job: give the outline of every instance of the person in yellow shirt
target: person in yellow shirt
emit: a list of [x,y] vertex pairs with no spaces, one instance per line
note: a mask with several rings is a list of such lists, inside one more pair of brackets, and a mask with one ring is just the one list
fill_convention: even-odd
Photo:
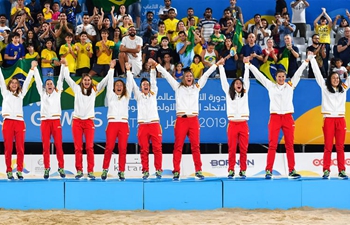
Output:
[[43,13],[45,21],[49,23],[52,21],[52,16],[53,12],[50,8],[50,2],[45,2],[44,4]]
[[172,8],[168,10],[168,14],[169,18],[165,20],[164,21],[165,26],[166,30],[166,34],[167,33],[171,35],[176,31],[177,23],[180,21],[174,17],[176,16],[175,9]]
[[110,67],[109,65],[112,59],[112,54],[115,43],[112,41],[108,40],[109,31],[106,29],[102,29],[101,32],[101,38],[102,40],[96,43],[96,50],[97,62],[89,73],[90,76],[96,75],[104,77],[108,72]]
[[26,14],[26,23],[29,20],[34,21],[34,20],[31,15],[30,10],[29,8],[24,6],[24,0],[17,0],[17,6],[13,7],[11,10],[11,22],[13,22],[18,15],[22,15]]
[[71,76],[75,76],[76,70],[76,66],[77,52],[75,47],[72,43],[73,38],[73,34],[69,33],[68,32],[65,38],[66,44],[62,45],[61,46],[59,52],[60,57],[62,58],[66,58],[67,62],[68,62],[68,66],[70,73]]
[[197,55],[194,56],[192,64],[190,66],[191,71],[195,79],[196,79],[200,78],[203,74],[204,65],[203,65],[201,56],[197,54]]
[[82,31],[80,35],[80,42],[75,43],[75,48],[77,52],[77,58],[76,75],[78,76],[82,76],[83,73],[89,73],[90,69],[90,58],[91,58],[93,54],[93,50],[92,45],[90,42],[88,44],[87,39],[88,39],[87,32],[83,31]]
[[28,54],[27,52],[24,58],[27,59],[34,59],[39,62],[40,58],[39,54],[34,49],[34,47],[32,43],[28,43],[30,44],[27,44],[27,48]]
[[56,66],[60,66],[60,63],[55,52],[55,51],[52,50],[53,43],[51,39],[48,39],[45,44],[46,48],[42,50],[41,55],[41,64],[43,79],[43,83],[45,83],[47,79],[52,79],[52,77],[54,74],[54,67]]
[[[194,9],[190,7],[190,8],[187,9],[187,17],[185,17],[181,19],[185,24],[185,26],[189,29],[190,26],[194,26],[196,27],[199,22],[199,18],[196,16],[194,16]],[[193,23],[192,21],[193,19]]]
[[[328,64],[330,49],[331,34],[332,28],[332,20],[328,14],[326,13],[326,9],[324,8],[320,8],[322,9],[322,13],[315,19],[314,24],[315,33],[319,35],[319,44],[324,44],[325,46],[326,56],[323,60],[323,65],[326,72],[328,73]],[[320,21],[320,24],[318,24],[318,21]]]

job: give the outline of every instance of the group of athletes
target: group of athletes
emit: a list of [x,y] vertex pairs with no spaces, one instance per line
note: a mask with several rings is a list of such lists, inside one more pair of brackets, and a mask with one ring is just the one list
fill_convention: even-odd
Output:
[[92,78],[87,74],[83,74],[80,84],[76,84],[70,76],[67,61],[63,58],[60,72],[56,86],[51,79],[46,80],[44,85],[41,79],[36,61],[32,61],[31,68],[21,88],[18,78],[11,78],[7,85],[0,69],[0,87],[3,98],[2,109],[6,171],[8,180],[14,179],[11,166],[11,159],[14,139],[17,152],[17,170],[16,175],[19,180],[23,179],[24,140],[25,134],[25,123],[23,119],[23,101],[33,76],[41,99],[41,134],[43,146],[44,168],[44,178],[48,179],[50,175],[50,138],[53,137],[57,154],[58,172],[61,177],[65,177],[62,143],[62,132],[60,120],[61,114],[61,96],[64,80],[69,84],[75,94],[72,128],[75,153],[76,180],[84,176],[82,163],[83,135],[85,139],[85,148],[87,155],[87,179],[94,179],[94,151],[93,147],[94,133],[95,100],[98,93],[107,85],[108,123],[106,130],[106,142],[101,179],[107,179],[109,165],[116,141],[118,139],[119,165],[118,178],[125,181],[125,169],[128,138],[129,134],[128,117],[128,106],[132,93],[137,101],[138,137],[138,142],[140,146],[142,169],[142,178],[146,180],[149,176],[149,145],[151,141],[154,155],[155,176],[160,179],[162,175],[162,134],[157,107],[157,71],[161,73],[175,92],[176,104],[176,122],[174,127],[173,180],[180,180],[180,166],[184,141],[187,135],[190,141],[195,170],[195,178],[203,179],[199,140],[200,128],[198,117],[199,109],[199,92],[205,85],[209,76],[214,70],[219,69],[222,88],[226,95],[227,115],[229,122],[227,130],[229,153],[228,179],[235,178],[236,149],[239,142],[240,156],[240,165],[239,178],[246,179],[246,165],[249,136],[248,122],[249,117],[248,94],[250,85],[249,72],[251,71],[255,77],[268,91],[270,102],[270,118],[268,126],[268,137],[269,145],[265,178],[271,180],[280,129],[284,133],[289,172],[288,178],[297,179],[301,177],[295,170],[294,143],[293,96],[294,89],[297,85],[304,69],[310,64],[315,73],[316,80],[322,91],[322,113],[325,117],[323,126],[324,138],[323,177],[328,180],[330,173],[331,156],[334,138],[337,153],[338,169],[338,177],[343,180],[348,178],[345,172],[345,160],[344,145],[346,132],[345,111],[346,93],[350,84],[350,77],[343,83],[337,73],[331,73],[325,82],[313,54],[309,52],[308,57],[298,69],[290,81],[286,82],[286,71],[278,70],[276,74],[276,83],[269,80],[253,65],[249,63],[249,58],[244,58],[245,70],[243,79],[237,78],[230,85],[227,79],[224,68],[225,59],[221,59],[215,64],[196,82],[190,70],[184,72],[183,79],[179,82],[160,65],[152,59],[148,61],[151,66],[150,79],[142,78],[139,87],[133,78],[130,63],[125,63],[127,74],[126,82],[120,79],[114,80],[115,59],[111,61],[109,72],[97,85],[93,85]]

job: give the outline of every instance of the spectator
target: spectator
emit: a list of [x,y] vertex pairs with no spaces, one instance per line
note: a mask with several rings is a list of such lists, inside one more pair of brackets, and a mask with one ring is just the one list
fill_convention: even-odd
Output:
[[97,62],[89,73],[91,76],[96,75],[104,77],[108,73],[110,65],[110,63],[112,59],[112,53],[114,46],[114,42],[110,40],[108,40],[109,31],[105,29],[101,29],[101,36],[102,40],[96,43],[96,50]]
[[232,13],[230,9],[229,8],[225,8],[227,9],[224,9],[223,16],[224,17],[220,18],[219,23],[221,27],[221,31],[224,35],[225,33],[229,27],[228,27],[227,23],[229,20],[232,21],[234,20],[232,20],[233,16],[232,18]]
[[33,44],[28,44],[26,48],[27,48],[28,53],[24,56],[24,59],[36,59],[34,60],[38,61],[40,60],[40,56],[39,56],[38,52],[35,51],[34,48]]
[[230,0],[230,6],[229,8],[231,11],[233,18],[240,20],[240,21],[242,25],[244,24],[243,15],[242,11],[240,7],[236,5],[237,1],[238,0]]
[[[323,63],[323,59],[326,57],[325,46],[324,44],[320,44],[319,41],[320,38],[318,34],[313,34],[312,37],[312,45],[308,46],[306,50],[314,53],[312,54],[314,55],[318,65],[321,73],[324,78],[328,77],[326,76],[327,73],[324,67]],[[315,76],[312,68],[310,64],[309,67],[308,78],[315,78]]]
[[175,46],[180,42],[179,35],[178,35],[180,31],[184,31],[188,36],[188,33],[185,26],[184,22],[181,20],[179,21],[177,22],[179,23],[177,23],[175,32],[172,33],[171,38],[171,43],[174,47]]
[[205,11],[204,15],[204,19],[201,19],[198,25],[198,28],[201,30],[202,38],[204,38],[204,40],[208,42],[210,38],[210,35],[212,35],[214,31],[214,25],[219,22],[214,18],[212,18],[212,9],[210,8],[206,8]]
[[288,59],[288,66],[287,77],[292,78],[297,70],[298,69],[297,58],[299,58],[299,50],[292,42],[292,38],[289,34],[284,37],[284,41],[286,46],[280,49],[279,52],[279,59],[282,59],[284,51],[287,51],[289,56]]
[[274,47],[280,48],[279,47],[280,41],[280,37],[278,27],[282,24],[281,19],[281,14],[277,12],[277,13],[274,14],[275,20],[272,20],[272,24],[270,28],[271,32],[271,35],[274,41]]
[[[174,64],[171,63],[172,57],[170,54],[166,53],[162,58],[163,59],[161,63],[162,66],[168,73],[173,74],[175,70],[175,68]],[[160,78],[161,76],[161,74],[157,74],[159,75]]]
[[[99,18],[98,25],[98,29],[102,35],[102,29],[107,29],[109,33],[108,34],[108,40],[113,40],[114,36],[114,29],[111,25],[110,19],[107,16],[106,18],[103,9],[104,8],[101,8],[101,16]],[[113,26],[116,26],[116,24],[113,24]]]
[[[38,39],[40,42],[41,49],[45,48],[47,40],[51,40],[52,43],[56,42],[55,41],[55,34],[52,30],[50,25],[48,24],[50,23],[45,22],[42,26],[42,28],[38,35]],[[53,46],[53,50],[57,49],[56,48],[56,46]]]
[[81,76],[85,73],[89,73],[91,64],[90,63],[90,58],[92,57],[93,53],[93,47],[91,43],[87,42],[88,38],[87,32],[83,31],[82,31],[79,36],[80,38],[80,42],[76,42],[74,46],[76,50],[77,54],[76,61],[76,74],[77,76]]
[[161,40],[161,45],[158,51],[158,60],[157,58],[158,63],[162,63],[162,58],[163,60],[166,54],[170,55],[170,56],[172,60],[173,54],[173,50],[168,46],[169,42],[169,41],[168,37],[163,37]]
[[27,33],[27,39],[26,37],[24,44],[26,48],[29,44],[32,44],[34,48],[35,51],[40,52],[40,43],[35,33],[34,34],[34,30],[29,30]]
[[283,40],[286,35],[290,35],[291,36],[295,30],[295,25],[289,22],[289,15],[288,13],[284,13],[283,15],[283,19],[281,21],[281,25],[278,26],[279,33],[280,37],[280,41],[279,46],[281,48],[285,46],[286,44]]
[[149,10],[146,14],[146,21],[142,23],[142,24],[139,30],[140,30],[140,35],[142,38],[143,39],[143,43],[149,43],[149,41],[150,37],[157,34],[158,32],[158,28],[157,23],[153,21],[154,17],[154,13],[150,11]]
[[50,3],[48,2],[47,1],[44,5],[44,7],[42,11],[42,12],[44,16],[45,21],[50,23],[52,20],[53,11],[52,11],[50,7]]
[[235,78],[238,76],[236,75],[237,69],[237,65],[238,55],[234,46],[233,48],[232,40],[230,39],[225,39],[225,44],[223,49],[220,53],[220,59],[223,58],[225,59],[224,69],[225,69],[226,76],[229,78]]
[[179,62],[175,65],[175,69],[173,74],[172,74],[175,79],[182,79],[184,74],[183,68],[183,64],[180,62]]
[[337,58],[335,59],[334,60],[334,65],[335,63],[333,70],[332,68],[332,72],[334,72],[338,74],[340,79],[346,79],[348,77],[348,73],[346,68],[343,66],[342,65],[343,63],[341,59]]
[[59,62],[56,54],[54,50],[53,52],[52,46],[53,48],[53,43],[51,39],[48,39],[45,44],[46,48],[42,50],[41,55],[41,66],[43,78],[43,82],[45,83],[47,79],[52,79],[52,77],[54,74],[54,67],[56,66],[60,66],[60,62]]
[[[326,13],[326,9],[324,8],[322,8],[322,13],[315,19],[314,24],[315,33],[318,34],[319,34],[320,40],[319,40],[321,44],[325,44],[326,50],[326,56],[323,60],[324,70],[325,68],[326,73],[328,73],[328,64],[330,48],[330,44],[332,25],[332,21],[328,14]],[[320,24],[318,24],[318,21],[320,21]],[[328,21],[328,25],[327,23]]]
[[32,18],[36,18],[38,12],[39,13],[41,10],[41,5],[35,0],[31,0],[30,3],[27,4],[26,7],[29,8]]
[[61,12],[60,15],[60,23],[55,25],[56,48],[60,48],[60,46],[64,44],[65,40],[65,38],[69,33],[72,34],[74,29],[73,25],[67,21],[67,17],[65,12]]
[[347,66],[350,61],[350,56],[349,58],[350,52],[350,27],[346,27],[344,33],[345,33],[344,37],[340,38],[337,45],[337,50],[339,54],[339,58],[343,61],[343,66]]
[[127,15],[124,15],[123,18],[123,22],[122,26],[119,26],[120,30],[121,30],[122,34],[123,37],[127,35],[128,35],[128,28],[130,27],[129,22],[130,19],[129,18]]
[[261,15],[260,14],[256,14],[254,17],[255,24],[250,27],[248,31],[248,33],[254,33],[254,34],[256,38],[256,44],[260,45],[263,49],[266,45],[266,43],[267,39],[271,36],[271,31],[268,27],[268,23],[266,19],[261,19]]
[[308,6],[309,8],[309,3],[305,0],[296,0],[291,2],[292,14],[292,18],[291,22],[296,26],[296,29],[294,33],[294,37],[298,36],[297,35],[298,30],[300,34],[300,37],[303,37],[306,41],[306,28],[307,30],[306,24],[306,20],[305,11]]
[[187,9],[187,17],[185,17],[181,19],[184,23],[186,27],[189,27],[191,19],[193,18],[194,20],[194,26],[197,26],[199,22],[199,18],[196,16],[194,16],[194,9],[190,7],[190,8]]
[[184,68],[190,67],[191,64],[193,59],[194,55],[193,47],[191,45],[193,44],[189,41],[187,41],[187,36],[185,32],[184,31],[180,31],[179,34],[180,41],[176,46],[176,52],[179,54],[180,60],[183,64]]
[[148,62],[144,62],[142,66],[142,69],[140,74],[140,78],[145,78],[150,79],[150,75],[151,67],[149,63]]
[[128,12],[135,17],[136,21],[136,27],[139,28],[140,28],[141,22],[141,0],[137,0],[135,1],[131,4],[128,7]]
[[152,36],[150,39],[150,44],[145,46],[143,50],[142,58],[142,62],[144,63],[148,61],[149,58],[151,58],[156,61],[157,61],[157,55],[159,50],[158,41],[156,36]]
[[130,27],[129,30],[129,35],[124,37],[122,40],[121,47],[120,45],[119,61],[121,68],[123,74],[125,74],[125,62],[129,62],[132,66],[132,72],[134,76],[138,76],[139,75],[142,68],[142,61],[141,48],[143,45],[142,37],[136,36],[136,31],[135,27]]
[[231,39],[232,41],[234,34],[235,28],[236,22],[235,24],[236,20],[232,18],[229,18],[226,22],[227,29],[224,30],[223,33],[225,35],[226,39]]
[[[215,49],[215,45],[213,42],[209,42],[206,50],[204,48],[201,54],[202,62],[205,68],[204,67],[204,72],[205,72],[213,65],[218,61],[218,53]],[[217,74],[216,70],[215,72],[214,70],[209,76],[210,78],[214,78]]]
[[66,59],[69,70],[71,76],[75,76],[76,72],[76,65],[77,53],[80,49],[75,46],[72,42],[73,38],[73,34],[68,32],[65,38],[66,43],[60,47],[59,52],[60,58],[64,58]]
[[75,33],[76,37],[76,40],[80,40],[80,34],[83,32],[85,32],[87,36],[87,40],[86,41],[90,43],[90,42],[94,42],[96,37],[96,31],[93,25],[89,23],[90,21],[90,17],[88,14],[84,14],[83,17],[83,23],[77,26],[76,29]]
[[[119,12],[116,16],[112,15],[112,18],[115,18],[117,24],[115,25],[119,27],[123,25],[123,18],[124,16],[128,16],[129,20],[129,26],[133,25],[133,20],[129,13],[128,15],[126,12],[126,6],[122,4],[123,5],[120,5],[118,10]],[[114,6],[112,6],[113,11],[114,10]]]
[[[248,36],[248,43],[243,46],[240,53],[240,58],[243,59],[243,57],[249,57],[249,61],[257,68],[261,67],[260,66],[260,63],[263,61],[262,50],[260,46],[256,44],[255,43],[256,39],[254,34],[252,33],[251,32]],[[250,76],[253,77],[251,73],[250,72]]]
[[12,24],[17,16],[25,15],[25,21],[28,22],[26,21],[30,20],[34,22],[34,20],[31,15],[30,10],[29,8],[24,6],[24,0],[17,0],[17,6],[12,8],[11,11],[11,24]]
[[278,11],[282,16],[283,14],[288,12],[287,7],[286,1],[284,0],[276,0],[276,5],[275,10],[276,14]]
[[5,14],[1,14],[0,17],[0,30],[4,31],[5,30],[11,31],[11,29],[6,25],[7,19],[6,15]]
[[52,22],[51,20],[52,29],[54,29],[54,26],[59,23],[59,17],[60,13],[59,9],[60,7],[58,2],[56,2],[52,4],[52,12],[53,10],[52,17]]
[[215,47],[215,49],[217,52],[221,52],[222,48],[223,50],[225,39],[226,39],[225,35],[220,33],[220,23],[219,25],[218,23],[214,25],[214,32],[210,37],[209,42],[210,42],[214,43]]
[[165,30],[167,34],[172,35],[176,30],[177,23],[180,21],[174,17],[176,17],[175,9],[172,8],[168,10],[168,19],[164,20],[165,28],[167,30]]
[[[112,59],[116,59],[118,62],[119,53],[119,49],[121,44],[122,36],[121,31],[119,27],[116,27],[114,34],[114,45],[113,50]],[[121,69],[119,63],[117,63],[115,67],[115,76],[118,76],[118,74],[122,74]]]
[[196,54],[193,59],[193,61],[190,67],[192,73],[195,79],[199,79],[203,74],[204,65],[203,65],[201,56]]
[[278,59],[278,54],[279,52],[277,48],[274,48],[274,42],[271,38],[267,40],[266,45],[266,49],[265,47],[262,51],[263,57],[264,58],[263,61],[265,64],[268,60],[273,61],[276,63],[277,63]]
[[[337,44],[340,38],[345,36],[345,28],[349,26],[349,24],[347,20],[343,16],[337,15],[335,18],[334,22],[333,20],[333,24],[332,28],[335,33],[336,33],[335,40],[335,44]],[[338,27],[337,23],[340,18],[340,23]]]
[[20,43],[20,34],[19,34],[16,32],[15,31],[12,35],[12,42],[6,46],[4,57],[4,59],[7,65],[10,66],[14,65],[18,60],[24,58],[25,54],[25,49],[23,45],[21,44]]
[[77,4],[76,0],[61,0],[61,13],[64,12],[65,12],[67,18],[67,22],[73,25],[74,28],[76,25],[76,6]]
[[[165,26],[164,22],[159,22],[158,25],[158,31],[157,35],[158,43],[160,44],[161,42],[163,37],[167,37],[168,36],[165,30]],[[169,38],[168,39],[169,41]]]
[[166,6],[160,6],[160,11],[159,9],[158,15],[160,19],[160,20],[164,21],[169,18],[169,11],[171,8],[174,9],[175,14],[174,18],[175,16],[176,18],[177,12],[176,8],[172,7],[171,4],[171,0],[164,0],[164,5]]

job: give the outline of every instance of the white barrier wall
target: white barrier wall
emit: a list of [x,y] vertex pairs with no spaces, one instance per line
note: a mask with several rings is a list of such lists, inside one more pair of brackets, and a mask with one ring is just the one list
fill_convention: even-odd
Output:
[[[321,176],[322,172],[322,163],[323,153],[296,153],[296,170],[303,176],[307,176],[314,177]],[[207,176],[216,177],[223,177],[227,176],[228,160],[228,154],[202,154],[203,173]],[[43,163],[43,159],[41,155],[26,155],[24,162],[24,174],[26,178],[38,178],[43,176],[44,167]],[[248,154],[247,165],[247,176],[254,177],[264,176],[265,173],[266,159],[267,154]],[[130,154],[127,157],[127,162],[125,174],[127,178],[141,178],[142,169],[140,155]],[[288,172],[286,154],[276,154],[276,158],[273,172],[275,176],[287,176]],[[192,159],[192,155],[183,155],[181,167],[181,177],[188,177],[194,175],[194,165]],[[73,177],[76,172],[75,165],[75,159],[74,155],[65,155],[65,169],[68,177]],[[164,177],[171,177],[173,167],[171,154],[165,154],[163,157],[163,163]],[[109,177],[117,177],[118,167],[118,155],[113,155],[109,169]],[[99,177],[102,171],[103,155],[95,155],[95,175]],[[58,177],[57,170],[58,167],[56,158],[53,154],[51,157],[51,177]],[[336,154],[334,152],[332,156],[331,172],[331,176],[337,176],[338,171],[337,166]],[[5,173],[6,170],[4,156],[0,155],[0,177],[6,178]],[[153,164],[153,155],[150,155],[150,173],[153,175],[155,171]],[[346,153],[346,167],[349,171],[350,161],[350,153]],[[12,167],[16,172],[16,156],[13,154]],[[238,174],[239,169],[239,154],[237,154],[237,159],[235,169]],[[85,174],[86,172],[86,155],[84,155],[83,166]]]

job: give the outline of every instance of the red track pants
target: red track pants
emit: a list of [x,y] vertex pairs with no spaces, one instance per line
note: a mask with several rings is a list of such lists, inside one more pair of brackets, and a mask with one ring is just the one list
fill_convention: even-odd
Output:
[[294,133],[295,127],[293,118],[291,114],[286,114],[282,115],[276,114],[271,114],[269,123],[268,127],[269,133],[268,140],[269,138],[269,145],[267,157],[267,163],[266,170],[272,171],[275,158],[276,150],[277,150],[278,140],[280,129],[282,129],[284,135],[287,158],[289,171],[290,172],[294,169],[295,165],[294,146]]
[[242,121],[238,122],[230,121],[228,127],[227,133],[228,137],[228,141],[229,165],[228,171],[232,170],[234,171],[235,170],[236,158],[236,154],[237,142],[239,143],[240,155],[240,170],[242,171],[246,171],[247,167],[247,155],[249,139],[249,130],[247,121]]
[[161,127],[159,123],[147,123],[145,124],[139,124],[138,132],[137,137],[138,135],[138,140],[140,147],[141,157],[142,171],[149,171],[149,142],[151,139],[152,145],[152,149],[154,156],[154,165],[156,170],[162,170],[162,134]]
[[129,135],[129,127],[128,123],[122,122],[109,122],[106,129],[106,146],[104,156],[103,164],[103,168],[104,170],[108,170],[110,163],[112,153],[115,147],[115,143],[118,138],[119,163],[118,161],[119,167],[119,171],[125,172],[126,159],[127,147],[127,142]]
[[330,118],[328,117],[324,119],[323,134],[324,132],[324,145],[323,168],[323,172],[324,170],[328,170],[330,171],[331,160],[331,156],[333,147],[334,137],[335,139],[335,146],[337,154],[337,160],[338,168],[339,172],[343,170],[345,170],[345,162],[344,145],[346,134],[346,122],[344,118]]
[[83,120],[74,118],[72,124],[72,129],[74,145],[75,150],[76,170],[79,171],[83,171],[82,159],[83,145],[83,136],[85,136],[85,147],[87,155],[88,168],[88,172],[93,172],[94,166],[94,151],[93,147],[94,135],[95,128],[93,120],[89,119],[87,119]]
[[17,155],[17,171],[23,171],[24,149],[24,144],[25,132],[26,130],[24,121],[9,119],[5,119],[3,123],[2,131],[4,140],[5,159],[6,167],[6,172],[12,172],[12,166],[11,168],[12,160],[13,144],[13,140],[15,140],[15,143]]
[[201,171],[202,164],[201,159],[199,142],[200,132],[200,126],[199,121],[197,116],[193,117],[186,117],[188,118],[177,117],[175,127],[174,126],[175,139],[173,156],[173,160],[174,172],[180,172],[180,166],[183,148],[184,142],[187,135],[190,141],[193,160],[194,161],[195,171]]
[[55,148],[56,148],[56,155],[58,163],[58,167],[60,168],[64,168],[64,156],[62,145],[62,130],[61,126],[60,119],[55,119],[53,120],[42,120],[41,123],[41,138],[42,138],[44,165],[45,169],[50,168],[50,143],[51,135],[53,136]]

